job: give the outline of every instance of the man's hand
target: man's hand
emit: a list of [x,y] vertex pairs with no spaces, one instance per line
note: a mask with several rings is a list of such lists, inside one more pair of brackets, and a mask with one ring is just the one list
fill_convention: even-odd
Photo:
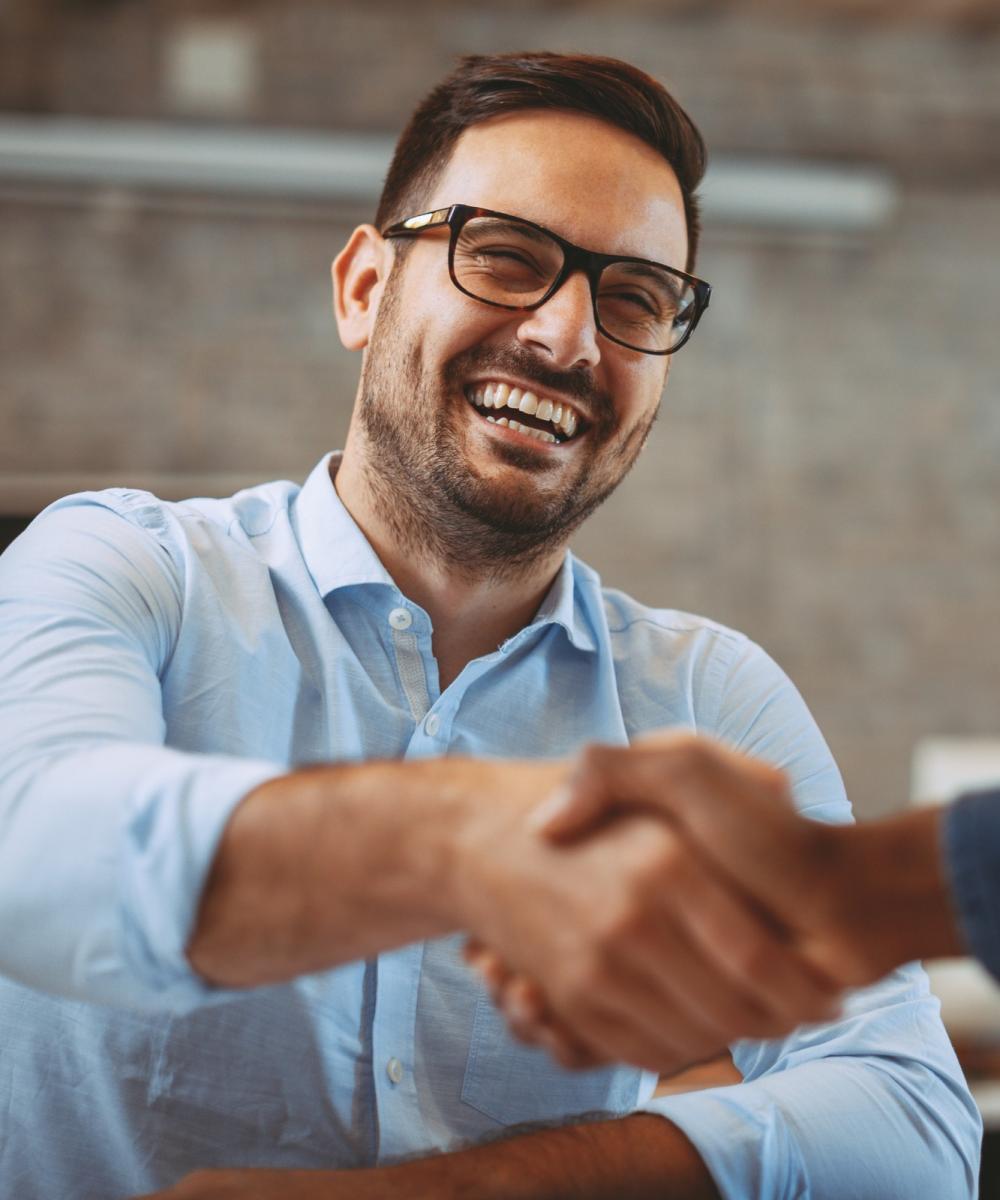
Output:
[[[765,913],[775,927],[785,931],[787,951],[801,956],[841,989],[871,982],[898,964],[923,955],[961,953],[961,945],[948,902],[938,852],[938,813],[930,810],[859,827],[822,825],[796,814],[785,775],[766,764],[741,756],[711,741],[685,733],[648,737],[628,749],[592,747],[565,790],[534,816],[534,826],[554,843],[569,844],[588,834],[599,842],[614,814],[655,813],[759,913]],[[575,1052],[575,1025],[528,975],[516,971],[492,948],[474,942],[468,951],[514,1030],[523,1040],[543,1044],[567,1062]],[[735,959],[720,965],[720,983],[747,968]],[[816,1019],[801,1008],[796,1024]],[[701,902],[693,893],[685,897],[685,907]]]

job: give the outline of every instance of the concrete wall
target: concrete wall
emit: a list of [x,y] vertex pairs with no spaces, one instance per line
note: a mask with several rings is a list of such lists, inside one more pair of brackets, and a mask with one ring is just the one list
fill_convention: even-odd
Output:
[[[1000,592],[997,459],[1000,448],[997,251],[1000,246],[1000,38],[995,27],[837,19],[733,5],[362,3],[62,3],[10,4],[0,17],[0,109],[382,131],[396,129],[411,104],[459,52],[535,45],[599,50],[631,58],[674,86],[719,152],[886,164],[899,186],[900,207],[887,227],[871,235],[808,235],[710,227],[698,270],[716,286],[711,312],[691,345],[678,356],[657,430],[634,475],[579,539],[578,548],[607,578],[648,602],[697,610],[750,632],[778,658],[801,686],[840,761],[860,811],[896,808],[906,794],[910,749],[923,734],[994,734],[1000,727],[1000,639],[992,626]],[[237,479],[303,475],[321,452],[344,436],[358,363],[338,346],[329,313],[328,265],[356,214],[300,204],[252,205],[105,189],[29,188],[0,181],[0,480],[45,475],[115,482],[155,473]],[[199,89],[198,57],[214,47],[213,85]]]

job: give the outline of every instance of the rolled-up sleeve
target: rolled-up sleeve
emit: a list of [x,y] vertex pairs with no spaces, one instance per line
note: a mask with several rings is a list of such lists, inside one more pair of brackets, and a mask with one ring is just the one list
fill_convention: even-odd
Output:
[[159,681],[172,653],[183,616],[184,564],[146,530],[104,506],[79,500],[47,510],[0,558],[0,926],[0,972],[28,986],[75,998],[136,1008],[187,1008],[216,996],[191,970],[184,952],[219,838],[233,808],[250,790],[287,768],[275,762],[187,753],[167,747]]
[[[643,1108],[672,1120],[699,1150],[724,1200],[912,1200],[913,1196],[950,1200],[976,1196],[982,1124],[921,969],[912,964],[849,997],[838,1022],[801,1028],[787,1038],[768,1042],[741,1042],[732,1047],[733,1061],[745,1079],[742,1084],[650,1100]],[[850,808],[833,758],[798,692],[777,665],[753,643],[741,639],[721,672],[718,693],[706,698],[715,735],[788,771],[799,810],[819,820],[850,821]]]
[[742,1084],[651,1100],[645,1107],[673,1121],[698,1148],[724,1200],[906,1200],[925,1196],[943,1200],[975,1197],[982,1122],[936,1014],[939,1008],[918,968],[909,967],[849,997],[842,1020],[828,1025],[802,1028],[791,1038],[769,1043],[738,1043],[733,1049],[734,1062],[745,1078]]
[[1000,787],[962,796],[949,807],[944,816],[943,841],[945,867],[959,924],[970,952],[1000,981]]

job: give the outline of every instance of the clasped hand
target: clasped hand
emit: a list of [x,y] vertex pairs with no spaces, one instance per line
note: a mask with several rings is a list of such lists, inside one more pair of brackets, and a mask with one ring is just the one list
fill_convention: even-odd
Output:
[[[561,1065],[577,1069],[622,1060],[669,1075],[695,1062],[718,1055],[735,1039],[779,1037],[799,1025],[833,1018],[843,988],[871,981],[885,970],[861,957],[852,938],[849,894],[832,884],[845,829],[806,820],[796,814],[785,775],[761,762],[740,756],[711,741],[688,734],[663,734],[644,739],[625,749],[595,746],[585,751],[565,786],[529,818],[538,837],[567,851],[590,847],[593,858],[592,895],[605,912],[591,943],[551,989],[543,981],[554,973],[525,970],[519,959],[476,937],[467,944],[466,958],[480,972],[515,1036],[546,1048]],[[559,912],[536,913],[537,921],[560,920]]]

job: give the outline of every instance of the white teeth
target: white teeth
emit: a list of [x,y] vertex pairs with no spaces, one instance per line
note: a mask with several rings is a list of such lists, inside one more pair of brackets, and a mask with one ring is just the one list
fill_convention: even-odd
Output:
[[549,443],[556,443],[557,439],[554,435],[545,431],[526,426],[515,420],[510,420],[506,422],[501,421],[496,423],[506,423],[510,429],[516,432],[527,435],[537,440]]
[[[535,416],[543,421],[548,421],[557,428],[564,439],[572,438],[578,429],[579,419],[570,406],[545,398],[541,399],[532,391],[502,383],[478,384],[468,393],[472,403],[481,408],[494,410],[506,408]],[[559,441],[560,439],[547,431],[527,427],[515,421],[487,417],[492,423],[508,425],[518,431],[535,436],[544,441]]]
[[494,420],[496,424],[502,426],[508,426],[508,419],[505,417]]
[[488,416],[486,419],[489,423],[493,423],[496,424],[497,422],[496,418],[492,416]]

